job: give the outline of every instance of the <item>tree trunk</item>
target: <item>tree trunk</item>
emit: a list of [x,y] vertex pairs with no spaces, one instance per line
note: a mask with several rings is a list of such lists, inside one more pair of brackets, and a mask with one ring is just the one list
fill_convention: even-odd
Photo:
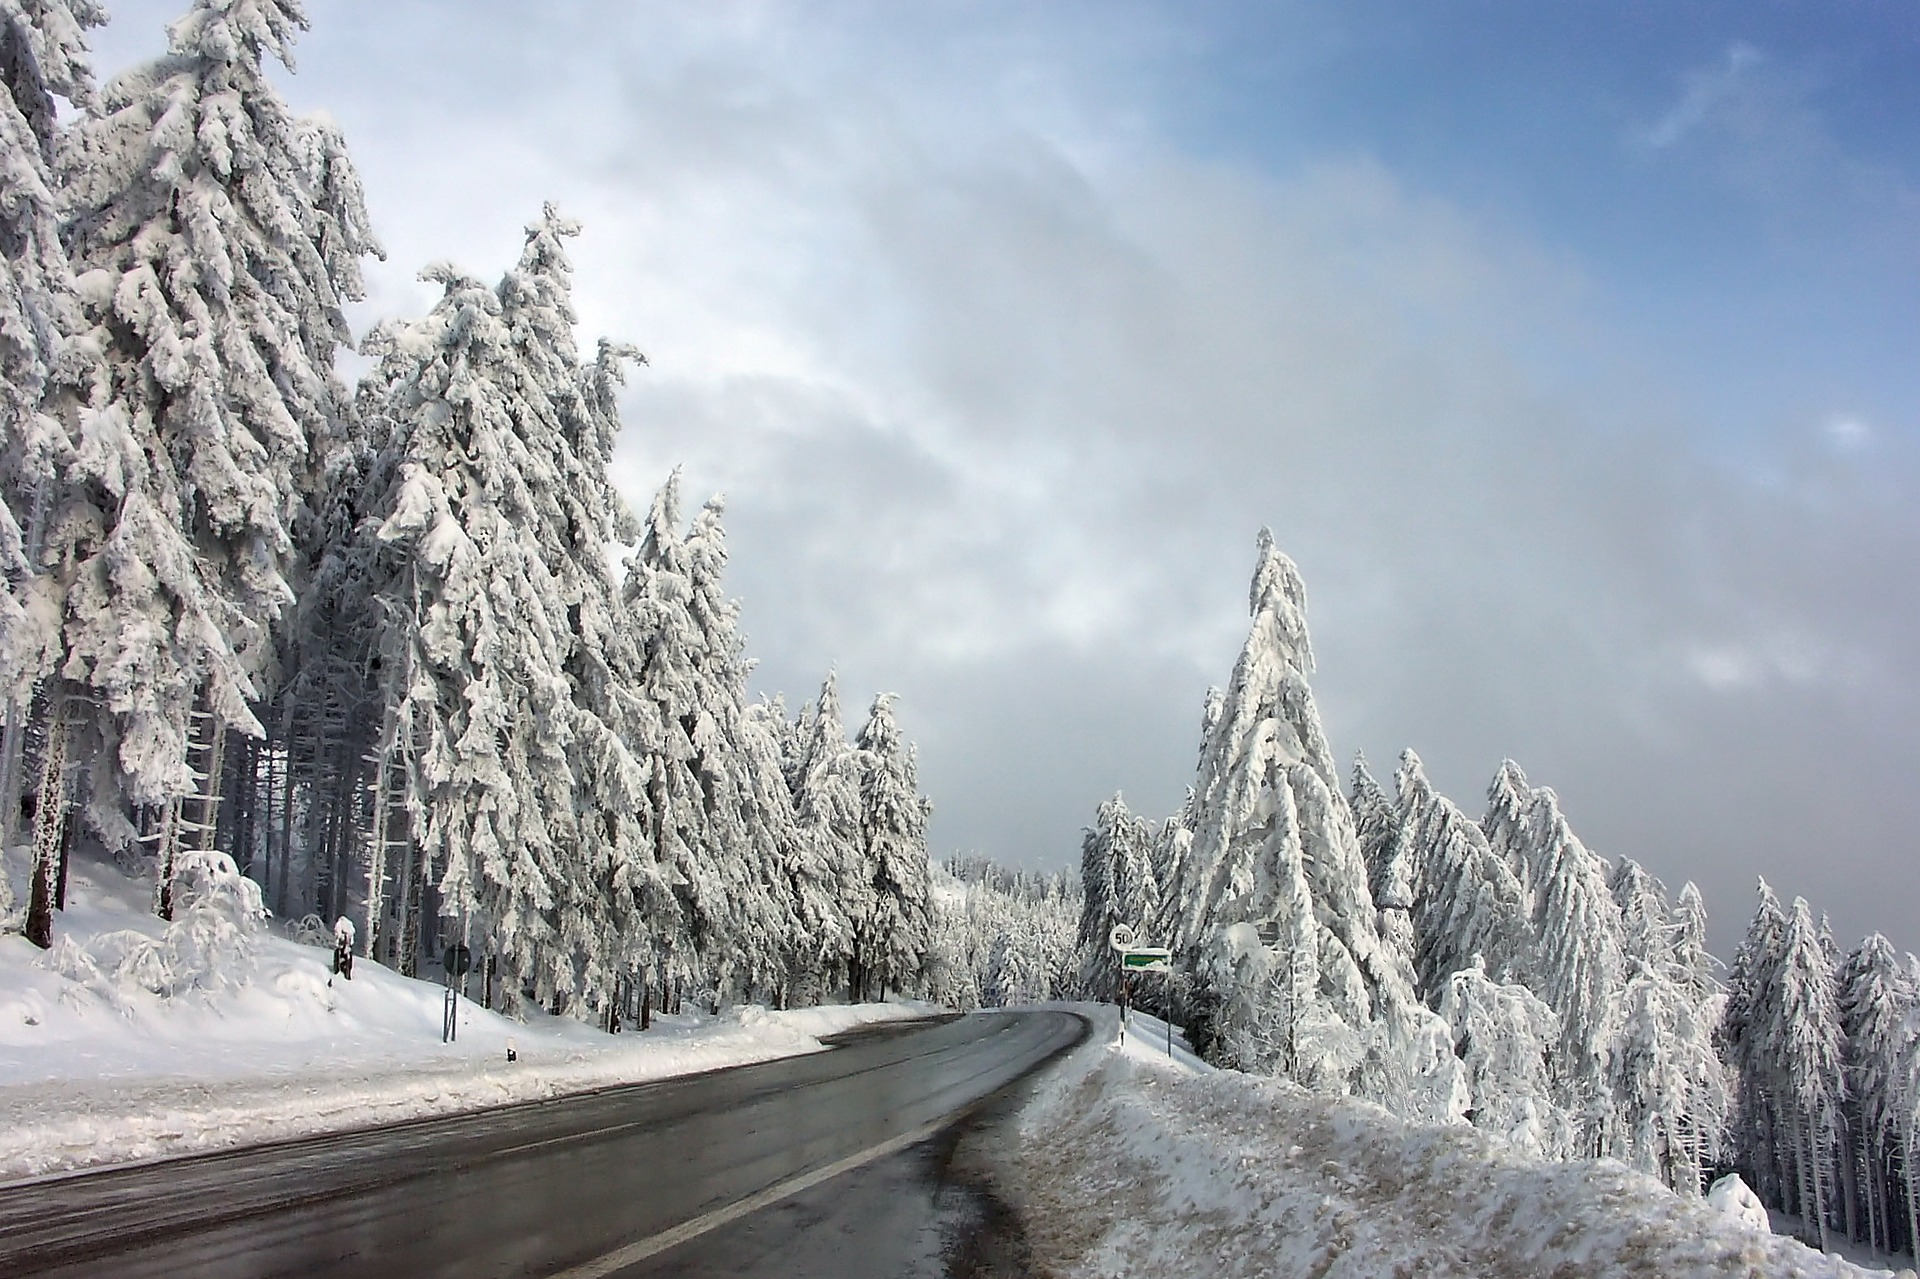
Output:
[[57,867],[67,824],[66,760],[69,728],[65,696],[56,696],[50,709],[46,741],[43,748],[36,800],[32,869],[25,933],[28,940],[42,949],[51,948],[53,937],[52,914],[57,893],[56,880],[63,877]]
[[1813,1205],[1813,1216],[1818,1228],[1818,1245],[1823,1253],[1831,1253],[1831,1241],[1826,1209],[1825,1188],[1826,1175],[1818,1135],[1821,1125],[1816,1121],[1805,1122],[1808,1144],[1808,1164],[1811,1174]]
[[1841,1182],[1843,1225],[1848,1239],[1859,1238],[1858,1221],[1856,1143],[1852,1138],[1851,1126],[1845,1117],[1844,1108],[1835,1136],[1836,1158]]
[[159,918],[169,921],[173,919],[173,880],[179,836],[181,801],[176,798],[162,804],[158,810],[158,845],[159,851],[156,886],[155,911]]
[[1920,1202],[1916,1201],[1920,1193],[1920,1175],[1916,1175],[1916,1155],[1920,1155],[1920,1132],[1911,1118],[1908,1123],[1905,1145],[1904,1176],[1909,1233],[1908,1242],[1909,1250],[1915,1258],[1916,1268],[1920,1270]]
[[652,987],[650,978],[643,976],[642,985],[642,1000],[639,1024],[641,1032],[650,1029],[652,1021]]
[[294,899],[291,878],[291,857],[294,809],[295,787],[291,738],[291,725],[283,725],[280,755],[279,783],[281,808],[280,815],[276,910],[283,919],[291,914]]
[[405,912],[401,926],[399,963],[402,974],[411,977],[417,975],[417,959],[420,945],[423,899],[428,874],[426,850],[424,846],[414,851],[414,864],[409,873],[410,882]]
[[68,819],[62,822],[62,832],[58,856],[57,873],[54,903],[57,910],[65,911],[66,904],[69,867],[76,828],[78,824],[77,816],[69,814]]

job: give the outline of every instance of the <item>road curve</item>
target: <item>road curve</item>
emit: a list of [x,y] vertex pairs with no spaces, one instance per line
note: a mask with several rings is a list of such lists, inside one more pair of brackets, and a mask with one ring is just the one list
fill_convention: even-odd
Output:
[[1086,1023],[1069,1013],[982,1013],[889,1037],[865,1038],[828,1052],[541,1102],[125,1168],[97,1170],[0,1187],[0,1275],[114,1278],[170,1275],[262,1279],[271,1276],[606,1276],[645,1260],[705,1225],[721,1223],[860,1163],[864,1155],[902,1149],[1082,1039]]

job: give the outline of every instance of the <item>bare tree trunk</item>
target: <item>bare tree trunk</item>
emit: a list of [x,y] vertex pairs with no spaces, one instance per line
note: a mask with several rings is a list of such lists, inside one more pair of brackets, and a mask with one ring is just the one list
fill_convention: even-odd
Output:
[[1915,1199],[1920,1193],[1920,1175],[1916,1175],[1916,1155],[1920,1153],[1920,1128],[1910,1116],[1907,1126],[1904,1154],[1904,1176],[1909,1233],[1908,1246],[1916,1261],[1916,1268],[1920,1268],[1920,1204]]
[[414,865],[410,872],[411,884],[406,911],[401,930],[400,972],[409,977],[417,975],[417,960],[420,942],[424,894],[429,872],[427,849],[423,846],[415,851]]
[[181,800],[177,798],[165,802],[159,807],[157,821],[158,860],[156,886],[155,911],[159,918],[169,921],[173,920],[173,881],[179,836]]
[[57,893],[56,882],[61,876],[56,866],[64,840],[68,808],[66,775],[68,732],[68,710],[64,694],[51,699],[46,740],[43,748],[36,800],[32,870],[25,933],[28,940],[42,949],[51,948],[53,937],[52,914]]
[[1825,1187],[1826,1176],[1818,1138],[1820,1127],[1818,1121],[1810,1121],[1805,1124],[1808,1140],[1808,1163],[1812,1178],[1813,1215],[1818,1227],[1818,1245],[1823,1253],[1831,1251],[1831,1242],[1826,1210]]
[[378,753],[372,789],[372,829],[367,854],[365,927],[362,953],[370,957],[375,954],[376,935],[379,930],[385,905],[385,885],[389,860],[388,829],[391,811],[390,778],[392,767],[392,750],[384,746]]
[[69,813],[66,820],[62,822],[62,831],[58,857],[54,903],[56,910],[65,911],[66,904],[69,867],[78,819],[76,814]]
[[284,919],[290,915],[294,901],[291,871],[291,855],[296,784],[294,780],[291,725],[284,725],[280,753],[280,783],[281,805],[279,838],[276,912]]
[[1856,1240],[1859,1236],[1858,1219],[1857,1169],[1857,1144],[1853,1139],[1850,1125],[1842,1107],[1842,1117],[1838,1120],[1834,1144],[1841,1185],[1842,1197],[1843,1222],[1847,1238]]

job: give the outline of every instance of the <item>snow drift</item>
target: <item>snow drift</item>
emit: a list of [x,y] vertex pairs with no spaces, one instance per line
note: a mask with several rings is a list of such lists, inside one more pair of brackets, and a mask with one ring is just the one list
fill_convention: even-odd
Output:
[[1317,1279],[1378,1279],[1383,1276],[1620,1279],[1650,1275],[1848,1277],[1876,1274],[1740,1222],[1700,1199],[1688,1199],[1612,1160],[1554,1164],[1528,1159],[1468,1126],[1413,1126],[1368,1103],[1310,1093],[1286,1080],[1198,1070],[1162,1055],[1151,1032],[1115,1047],[1116,1012],[1100,1008],[1100,1032],[1040,1087],[1018,1120],[1018,1141],[1003,1157],[1003,1191],[1024,1215],[1036,1263],[1061,1276],[1313,1276]]

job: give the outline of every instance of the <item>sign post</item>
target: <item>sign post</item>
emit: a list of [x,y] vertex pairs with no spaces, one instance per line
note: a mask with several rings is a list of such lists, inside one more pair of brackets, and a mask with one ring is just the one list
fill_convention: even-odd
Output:
[[470,971],[472,964],[471,951],[465,944],[455,943],[448,946],[442,956],[442,963],[447,976],[443,1013],[443,1042],[452,1042],[457,1039],[459,985],[464,985],[464,977]]
[[[1130,1009],[1130,981],[1134,972],[1153,972],[1172,973],[1171,952],[1168,948],[1138,945],[1133,928],[1124,924],[1116,924],[1110,932],[1110,946],[1119,953],[1122,977],[1120,995],[1121,1019],[1120,1042],[1125,1043],[1126,1024]],[[1167,1053],[1172,1057],[1171,999],[1167,1008]]]

